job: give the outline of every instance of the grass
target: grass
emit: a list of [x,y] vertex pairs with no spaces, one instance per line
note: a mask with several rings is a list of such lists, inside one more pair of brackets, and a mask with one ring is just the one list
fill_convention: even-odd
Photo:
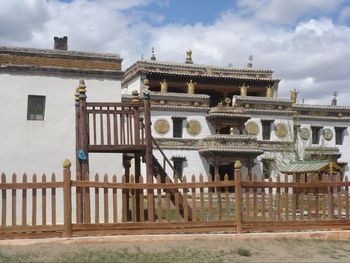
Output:
[[250,252],[251,251],[243,248],[239,248],[234,252],[243,257],[249,257],[253,254]]

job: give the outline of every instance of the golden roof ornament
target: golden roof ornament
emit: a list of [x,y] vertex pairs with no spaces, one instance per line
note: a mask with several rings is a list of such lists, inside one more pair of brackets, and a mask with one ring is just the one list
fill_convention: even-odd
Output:
[[168,85],[165,79],[164,80],[163,82],[160,82],[161,87],[160,91],[163,93],[167,93],[168,89]]
[[247,91],[249,87],[250,86],[246,86],[244,83],[243,86],[240,87],[240,96],[247,96]]
[[193,64],[192,57],[192,50],[191,49],[187,49],[186,52],[186,63],[191,64]]
[[293,104],[295,104],[297,101],[297,94],[300,93],[295,90],[297,89],[292,89],[294,90],[290,91],[290,98]]
[[266,97],[269,98],[273,98],[274,91],[272,87],[270,85],[266,87]]
[[188,92],[186,93],[190,94],[194,94],[195,92],[195,87],[196,83],[193,82],[191,78],[190,82],[186,83],[187,85],[187,90]]

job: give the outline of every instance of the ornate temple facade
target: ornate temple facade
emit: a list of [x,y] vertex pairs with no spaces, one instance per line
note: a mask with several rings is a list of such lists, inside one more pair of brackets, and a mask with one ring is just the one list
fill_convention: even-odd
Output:
[[160,146],[161,151],[154,151],[160,161],[165,153],[172,165],[164,161],[164,167],[170,175],[172,169],[181,177],[182,175],[211,176],[218,174],[222,177],[226,174],[233,178],[233,160],[241,160],[243,175],[249,177],[255,176],[268,178],[277,174],[286,164],[298,160],[332,160],[341,165],[344,171],[348,170],[350,139],[348,129],[350,122],[350,107],[337,106],[335,101],[330,105],[311,105],[298,103],[296,90],[292,90],[290,98],[278,98],[279,79],[273,78],[273,71],[255,69],[250,62],[246,68],[220,67],[193,63],[191,50],[187,50],[185,63],[162,62],[157,60],[154,55],[149,59],[139,60],[125,71],[122,83],[122,101],[132,100],[132,93],[149,92],[151,99],[152,131],[156,144]]

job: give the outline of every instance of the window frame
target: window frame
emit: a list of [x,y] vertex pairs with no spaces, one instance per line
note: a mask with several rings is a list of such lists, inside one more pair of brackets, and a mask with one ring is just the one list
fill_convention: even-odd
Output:
[[185,159],[183,158],[172,158],[173,164],[175,174],[175,176],[176,174],[181,181],[183,177],[184,163]]
[[[343,145],[344,143],[344,132],[346,128],[344,127],[337,127],[333,128],[335,129],[335,145]],[[340,139],[340,143],[339,141]]]
[[[271,128],[273,121],[274,120],[261,120],[262,130],[262,140],[271,140],[272,126]],[[266,128],[268,128],[268,131],[266,131]]]
[[[320,144],[321,138],[321,132],[323,127],[319,126],[311,126],[311,143],[315,145],[316,145]],[[316,137],[315,135],[316,133]]]
[[184,117],[172,117],[173,131],[173,138],[183,138],[183,120],[187,118]]
[[[28,95],[27,100],[27,121],[44,121],[45,119],[46,100],[46,96],[42,95]],[[42,118],[38,118],[38,116],[42,116]],[[38,108],[41,108],[39,111]]]

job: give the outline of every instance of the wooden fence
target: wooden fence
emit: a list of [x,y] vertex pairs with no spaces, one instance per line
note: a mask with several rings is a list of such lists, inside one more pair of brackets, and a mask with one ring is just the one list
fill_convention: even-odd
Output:
[[[241,180],[240,169],[237,161],[235,169],[235,180],[229,180],[227,175],[221,182],[218,177],[213,181],[209,178],[205,181],[202,176],[188,178],[184,177],[181,183],[176,176],[172,184],[169,179],[163,184],[159,176],[157,182],[149,183],[141,177],[137,184],[134,177],[130,176],[130,182],[125,182],[125,176],[118,183],[116,175],[110,181],[107,175],[102,178],[97,174],[93,180],[71,180],[70,164],[65,164],[62,181],[57,181],[54,174],[48,182],[45,175],[38,179],[35,174],[29,183],[25,174],[19,183],[15,174],[12,178],[12,182],[7,182],[4,173],[1,177],[1,217],[0,238],[64,237],[93,235],[165,233],[224,232],[239,233],[253,231],[296,230],[307,229],[350,229],[349,206],[349,184],[347,176],[341,181],[340,175],[314,175],[306,178],[302,176],[298,182],[294,176],[277,176],[276,181],[268,180],[257,180],[255,176],[251,181]],[[71,206],[76,203],[75,188],[82,188],[89,203],[89,215],[84,223],[76,221],[76,208]],[[180,211],[180,201],[189,204],[192,211],[192,220],[190,219],[187,206],[183,206],[184,211]],[[63,196],[63,204],[59,204],[56,195],[59,190]],[[174,205],[171,201],[170,191],[174,191]],[[56,212],[64,210],[60,217]],[[36,220],[39,214],[42,220]],[[17,211],[21,211],[20,217]],[[50,221],[47,215],[50,214]]]

